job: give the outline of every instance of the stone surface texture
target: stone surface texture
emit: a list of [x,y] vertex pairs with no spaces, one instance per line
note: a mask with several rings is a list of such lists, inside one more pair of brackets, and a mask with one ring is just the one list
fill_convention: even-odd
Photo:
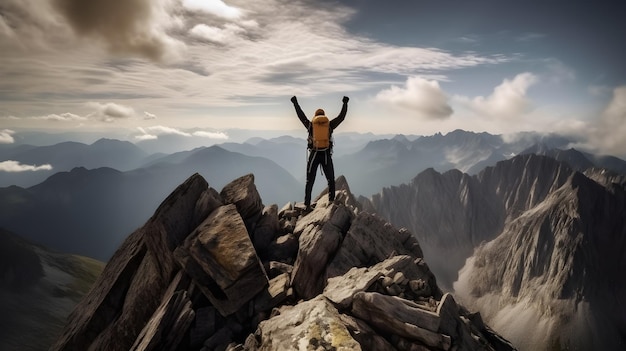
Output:
[[306,212],[301,203],[263,206],[251,174],[235,180],[218,192],[196,173],[177,188],[161,205],[145,225],[129,235],[112,258],[92,290],[76,308],[52,350],[168,350],[229,351],[246,350],[514,350],[512,346],[483,323],[480,314],[470,312],[456,303],[451,295],[443,294],[423,257],[420,245],[409,230],[395,228],[384,220],[363,210],[350,192],[345,178],[339,178],[335,200],[330,203],[325,192],[319,196],[312,211]]

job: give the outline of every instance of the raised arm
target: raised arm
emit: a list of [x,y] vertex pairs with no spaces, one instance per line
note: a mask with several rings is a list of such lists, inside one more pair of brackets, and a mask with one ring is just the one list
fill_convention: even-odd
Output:
[[342,108],[338,116],[330,121],[330,125],[331,129],[334,129],[342,123],[345,118],[347,111],[347,106],[349,99],[347,96],[344,96],[342,100],[343,104]]
[[296,96],[291,97],[291,101],[293,104],[296,111],[298,117],[304,126],[305,128],[309,129],[310,125],[310,122],[302,110],[298,103]]

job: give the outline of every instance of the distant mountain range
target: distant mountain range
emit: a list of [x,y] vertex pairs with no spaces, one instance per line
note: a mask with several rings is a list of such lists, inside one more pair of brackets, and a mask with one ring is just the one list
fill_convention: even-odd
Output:
[[249,173],[254,173],[262,193],[268,200],[281,205],[290,201],[296,201],[295,194],[303,193],[303,187],[284,169],[267,159],[231,152],[216,146],[166,156],[151,162],[148,166],[125,172],[103,167],[89,170],[83,167],[75,168],[70,171],[57,173],[38,185],[26,188],[15,186],[0,188],[0,226],[22,234],[30,239],[62,251],[82,254],[102,260],[107,260],[115,249],[128,234],[148,218],[163,197],[191,174],[199,173],[211,180],[211,186],[219,189],[231,179]]
[[337,157],[335,163],[337,168],[350,182],[351,188],[356,194],[369,195],[373,190],[409,182],[417,174],[429,168],[442,172],[455,169],[474,175],[486,167],[516,155],[538,143],[542,143],[552,148],[565,148],[573,141],[557,135],[544,135],[536,133],[522,133],[510,138],[484,133],[476,133],[457,130],[444,135],[439,133],[431,136],[419,137],[413,140],[400,136],[370,142],[361,150],[353,154]]
[[527,153],[498,163],[473,176],[456,170],[439,173],[432,169],[422,172],[408,184],[385,188],[370,199],[361,198],[365,209],[370,209],[389,219],[395,226],[405,226],[415,234],[433,271],[441,285],[451,290],[453,281],[455,293],[468,305],[482,313],[488,323],[523,350],[552,349],[617,349],[626,345],[626,310],[620,296],[626,296],[626,287],[620,274],[626,269],[626,223],[623,215],[626,211],[626,176],[597,167],[597,159],[573,150],[564,151],[544,149],[541,153],[553,155],[573,163],[573,167],[550,157]]
[[42,170],[34,172],[0,172],[0,186],[16,185],[26,187],[40,183],[53,174],[70,170],[76,167],[84,167],[90,169],[104,167],[125,171],[138,168],[149,155],[134,144],[127,141],[123,141],[107,139],[101,139],[89,145],[77,142],[64,142],[48,146],[19,145],[14,147],[8,147],[0,148],[0,162],[8,160],[17,161],[24,165],[40,166],[47,164],[52,166],[52,170]]
[[[218,189],[227,181],[247,173],[254,173],[263,198],[280,205],[290,201],[302,201],[306,159],[305,140],[291,135],[268,139],[252,138],[243,143],[225,143],[219,146],[203,147],[171,154],[149,154],[130,142],[102,139],[90,144],[67,142],[46,146],[20,145],[0,148],[0,160],[14,160],[26,164],[52,164],[53,171],[8,173],[0,171],[0,178],[7,187],[0,189],[0,226],[22,233],[31,239],[64,251],[78,253],[105,260],[126,235],[144,221],[164,195],[191,174],[199,172]],[[354,194],[372,194],[387,186],[402,184],[429,167],[439,171],[459,169],[469,174],[519,153],[560,153],[556,157],[576,157],[581,168],[593,165],[617,170],[626,169],[626,162],[613,157],[599,157],[574,150],[560,151],[551,147],[567,145],[571,142],[561,137],[527,133],[506,139],[501,136],[457,130],[446,135],[438,134],[423,137],[398,135],[389,139],[379,139],[373,134],[340,134],[335,137],[335,175],[346,175]],[[319,175],[313,192],[319,193],[327,184]],[[48,179],[31,184],[43,176]]]

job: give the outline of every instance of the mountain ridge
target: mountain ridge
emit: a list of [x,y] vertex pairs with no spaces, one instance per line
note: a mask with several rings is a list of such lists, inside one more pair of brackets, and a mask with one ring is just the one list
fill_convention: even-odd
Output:
[[[530,308],[527,314],[534,313],[533,319],[548,327],[525,326],[526,333],[537,335],[537,340],[526,340],[526,349],[540,348],[548,343],[547,338],[558,338],[563,348],[576,347],[584,349],[613,348],[626,345],[626,341],[620,331],[626,330],[626,312],[618,298],[626,293],[626,285],[619,277],[626,264],[623,253],[626,248],[626,224],[621,214],[625,212],[624,190],[617,196],[581,173],[575,171],[563,186],[551,194],[546,201],[526,212],[504,229],[503,233],[491,242],[478,248],[461,272],[458,285],[466,285],[468,297],[462,298],[476,308],[485,304],[482,296],[498,295],[500,303],[509,305],[514,309],[521,303]],[[516,324],[493,312],[486,312],[486,317],[502,330]],[[496,273],[488,263],[498,259],[493,255],[500,255],[501,260],[508,263],[499,267]]]
[[27,165],[35,165],[39,166],[47,164],[51,166],[52,170],[41,170],[34,172],[20,172],[15,174],[0,172],[0,184],[11,185],[18,185],[24,187],[36,185],[55,173],[68,171],[76,167],[94,168],[109,167],[123,171],[127,171],[140,165],[141,161],[148,156],[146,152],[131,142],[112,139],[101,138],[91,144],[69,141],[47,146],[39,146],[19,147],[4,153],[0,161],[11,160]]
[[106,261],[122,239],[118,234],[133,230],[145,220],[165,196],[191,172],[199,172],[215,180],[215,186],[222,186],[232,179],[252,169],[257,175],[257,181],[262,188],[261,193],[276,204],[291,201],[291,194],[303,191],[303,187],[286,171],[267,159],[237,154],[215,146],[210,148],[203,148],[183,154],[173,162],[157,162],[150,167],[124,172],[104,167],[89,170],[83,167],[78,167],[66,172],[56,173],[40,184],[25,189],[16,187],[0,188],[0,225],[56,249],[66,252],[77,253]]
[[[365,208],[371,208],[398,226],[405,226],[415,233],[435,274],[440,278],[449,279],[445,286],[450,289],[457,271],[463,267],[453,288],[469,306],[484,311],[485,319],[522,349],[528,350],[585,345],[583,349],[624,345],[624,338],[619,336],[626,326],[623,316],[597,301],[613,301],[613,305],[622,306],[614,297],[625,294],[625,284],[614,282],[612,286],[592,281],[580,281],[592,275],[614,280],[626,266],[622,253],[626,248],[624,218],[626,195],[624,177],[600,169],[586,169],[584,173],[573,170],[568,164],[541,155],[524,154],[486,168],[474,177],[454,170],[440,174],[432,169],[420,173],[410,184],[385,189],[370,199],[362,199]],[[580,290],[596,289],[602,298],[592,297]],[[557,312],[549,318],[544,316],[544,310]],[[516,322],[515,315],[528,323]],[[610,320],[607,328],[603,319]],[[522,306],[535,306],[532,310]]]
[[254,184],[254,175],[250,174],[234,180],[218,192],[196,173],[179,186],[164,200],[145,225],[130,234],[109,262],[94,287],[73,312],[63,333],[51,350],[97,349],[118,350],[280,350],[303,349],[346,350],[513,350],[512,346],[482,322],[480,314],[471,313],[456,303],[451,295],[442,293],[422,256],[419,244],[408,231],[395,228],[380,218],[349,205],[354,199],[344,179],[333,203],[328,201],[328,195],[320,194],[311,213],[291,203],[279,210],[276,205],[264,206]]

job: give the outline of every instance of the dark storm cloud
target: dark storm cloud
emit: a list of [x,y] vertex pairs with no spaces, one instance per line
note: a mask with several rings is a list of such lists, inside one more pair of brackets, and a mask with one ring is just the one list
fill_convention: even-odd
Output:
[[53,6],[62,14],[76,34],[80,36],[96,38],[103,40],[111,51],[118,53],[126,53],[139,55],[152,60],[160,60],[169,54],[169,50],[178,43],[164,33],[162,20],[167,20],[165,13],[160,13],[165,5],[165,1],[143,0],[93,0],[89,1],[77,0],[53,0]]

